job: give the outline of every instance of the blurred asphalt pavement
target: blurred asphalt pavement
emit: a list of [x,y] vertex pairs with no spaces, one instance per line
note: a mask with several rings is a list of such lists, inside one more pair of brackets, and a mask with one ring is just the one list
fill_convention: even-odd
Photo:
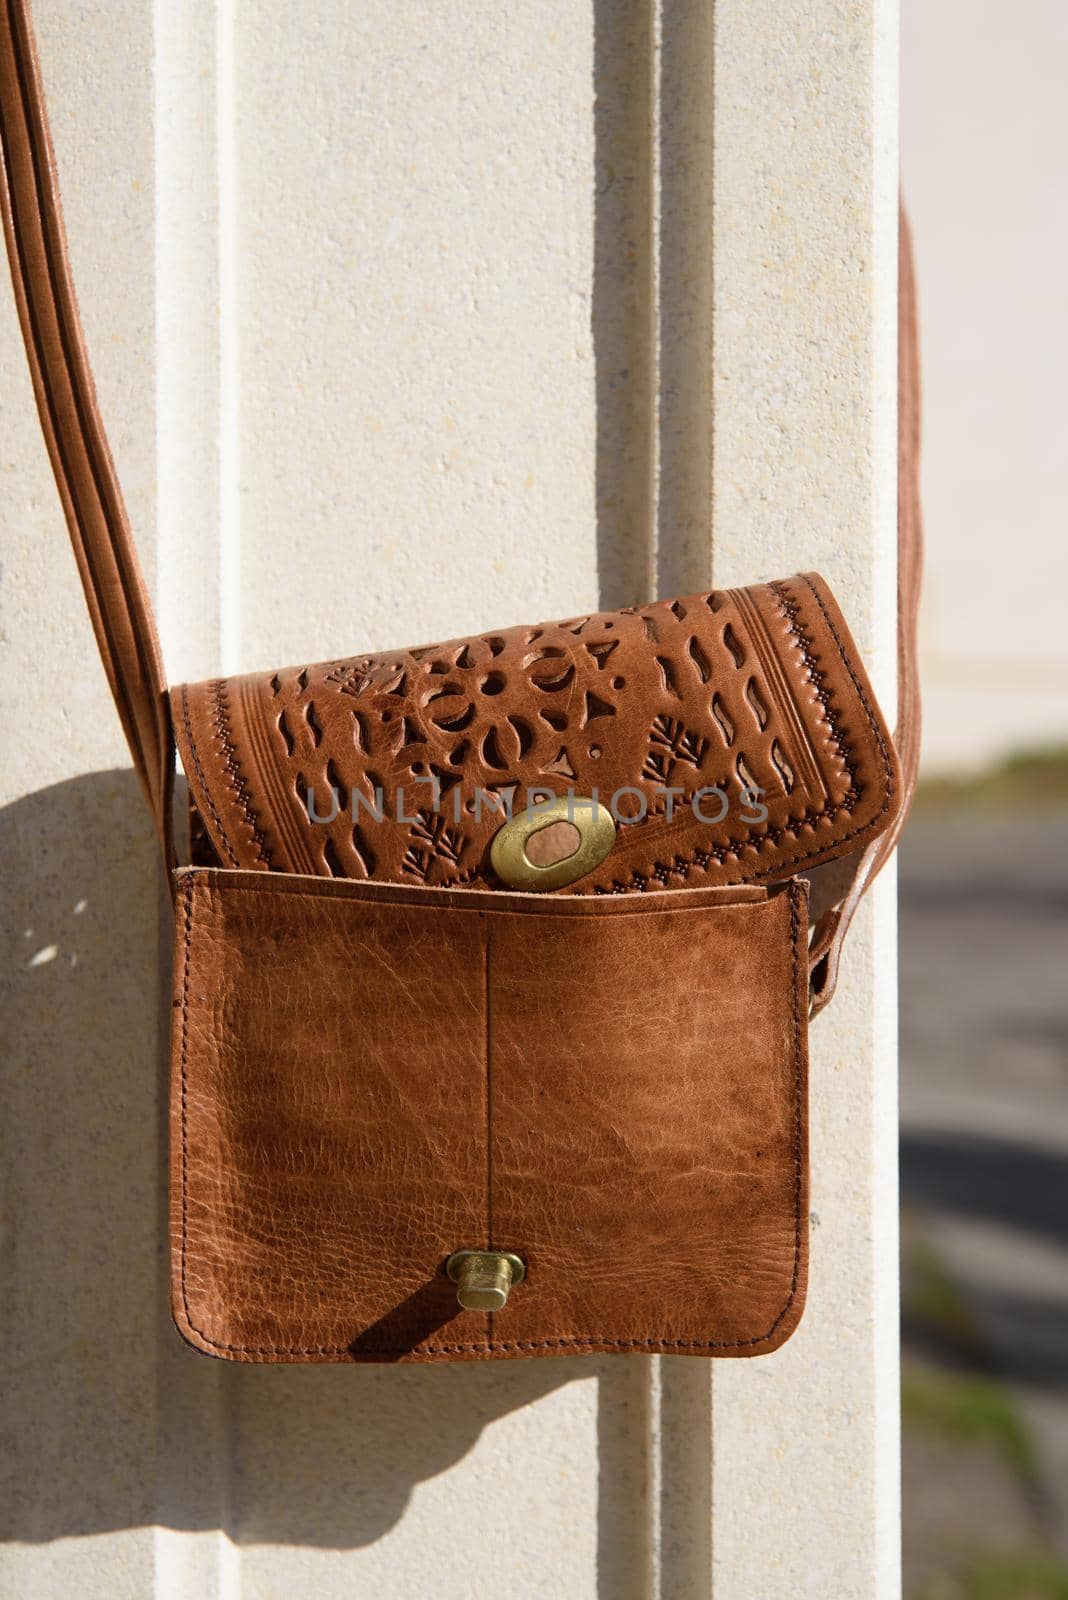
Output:
[[[1048,1537],[1068,1556],[1068,812],[1013,817],[966,813],[920,816],[909,824],[900,854],[902,1205],[914,1217],[980,1326],[991,1375],[1006,1382],[1029,1428],[1041,1461]],[[905,1353],[942,1360],[944,1353],[927,1350],[905,1316]]]

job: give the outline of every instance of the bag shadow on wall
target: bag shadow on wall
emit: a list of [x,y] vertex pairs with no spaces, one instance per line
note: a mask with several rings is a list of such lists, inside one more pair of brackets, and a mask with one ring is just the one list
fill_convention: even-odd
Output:
[[[6,1443],[0,1538],[32,1542],[158,1524],[177,1529],[223,1529],[236,1540],[346,1548],[373,1543],[402,1517],[415,1485],[442,1472],[468,1454],[488,1424],[579,1379],[599,1379],[597,1418],[601,1463],[597,1494],[603,1581],[623,1581],[640,1556],[648,1362],[607,1357],[425,1367],[241,1367],[204,1357],[181,1343],[168,1312],[165,1174],[170,915],[142,797],[131,771],[92,773],[30,795],[0,811],[0,851],[5,877],[4,1066],[0,1078],[0,1156],[5,1177],[2,1326],[6,1363]],[[569,1428],[590,1425],[559,1395],[562,1457]]]

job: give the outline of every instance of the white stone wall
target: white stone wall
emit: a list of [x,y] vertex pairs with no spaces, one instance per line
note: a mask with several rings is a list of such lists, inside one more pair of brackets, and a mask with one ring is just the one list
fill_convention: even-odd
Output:
[[[892,693],[896,38],[891,0],[599,0],[546,7],[326,0],[148,4],[38,0],[38,28],[84,318],[173,678],[350,653],[817,565],[834,582],[887,700]],[[811,1304],[800,1333],[775,1357],[736,1364],[632,1357],[413,1370],[227,1368],[182,1347],[166,1318],[161,1187],[166,922],[152,840],[98,665],[37,426],[6,280],[0,289],[4,546],[3,853],[8,932],[2,1129],[7,1227],[0,1298],[8,1394],[0,1590],[15,1597],[456,1600],[492,1594],[574,1600],[888,1600],[897,1592],[894,934],[890,876],[861,918],[836,1006],[814,1029],[814,1232]]]

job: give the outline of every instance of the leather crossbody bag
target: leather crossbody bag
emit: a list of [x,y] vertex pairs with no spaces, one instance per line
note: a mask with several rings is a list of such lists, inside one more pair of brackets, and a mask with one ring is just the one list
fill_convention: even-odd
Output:
[[[915,772],[917,726],[911,648],[917,574],[915,362],[907,249],[902,254],[899,734],[894,748],[838,604],[814,573],[398,650],[167,688],[152,616],[96,403],[72,290],[37,62],[24,0],[0,0],[0,92],[5,236],[39,411],[104,666],[164,851],[175,903],[170,1197],[174,1321],[199,1350],[238,1361],[428,1361],[621,1351],[747,1356],[776,1349],[797,1325],[804,1304],[808,1247],[807,1020],[831,998],[843,936],[859,896],[894,844]],[[189,789],[193,865],[176,866],[171,820],[175,743]]]

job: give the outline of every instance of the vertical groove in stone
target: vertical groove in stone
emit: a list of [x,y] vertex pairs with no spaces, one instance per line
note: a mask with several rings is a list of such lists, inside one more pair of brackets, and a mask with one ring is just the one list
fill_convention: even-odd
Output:
[[596,370],[597,443],[596,450],[597,550],[601,608],[646,602],[655,596],[654,439],[656,382],[655,329],[654,165],[656,0],[594,0],[594,106],[595,134],[594,253],[591,314]]
[[656,422],[658,472],[655,487],[657,538],[657,583],[661,597],[707,589],[712,580],[713,308],[713,6],[710,0],[663,0],[657,101],[661,112],[656,130],[658,189],[656,240],[658,409]]

